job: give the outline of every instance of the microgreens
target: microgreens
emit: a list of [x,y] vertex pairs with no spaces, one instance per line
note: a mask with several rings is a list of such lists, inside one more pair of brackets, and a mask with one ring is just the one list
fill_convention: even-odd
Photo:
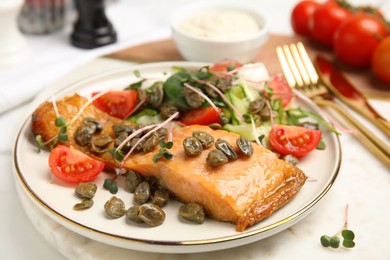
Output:
[[286,111],[288,115],[288,124],[293,125],[297,125],[299,124],[299,120],[303,118],[308,117],[315,119],[316,121],[324,126],[331,131],[337,134],[338,135],[340,134],[334,127],[317,114],[313,112],[306,111],[299,107],[297,108],[290,109]]
[[226,95],[221,92],[218,88],[209,82],[205,81],[199,81],[199,83],[202,83],[206,85],[215,91],[222,99],[234,112],[241,121],[244,121],[244,119],[240,112],[238,110],[230,101],[226,96]]
[[158,162],[156,161],[163,157],[168,160],[171,160],[173,157],[172,153],[171,153],[166,149],[168,149],[172,148],[173,144],[172,142],[166,142],[163,140],[161,140],[160,143],[160,148],[159,152],[154,155],[153,158],[153,162]]
[[104,182],[103,187],[109,191],[110,191],[111,194],[116,194],[118,191],[118,186],[116,180],[117,175],[115,175],[114,178],[106,178]]
[[348,206],[347,204],[345,211],[345,220],[343,228],[336,234],[332,236],[325,235],[321,236],[320,241],[323,247],[326,247],[339,248],[340,244],[340,237],[339,239],[340,233],[343,240],[342,245],[346,248],[352,248],[355,246],[355,242],[353,241],[355,237],[354,232],[348,229]]
[[66,122],[64,118],[60,116],[58,116],[55,121],[55,126],[59,127],[61,129],[60,130],[57,136],[55,136],[47,141],[45,143],[43,140],[41,135],[37,135],[35,139],[36,139],[38,146],[37,145],[37,150],[39,153],[42,148],[50,143],[51,143],[50,147],[50,151],[51,150],[56,146],[58,142],[62,142],[63,143],[67,141],[68,139],[68,137],[66,133],[67,129],[67,127]]

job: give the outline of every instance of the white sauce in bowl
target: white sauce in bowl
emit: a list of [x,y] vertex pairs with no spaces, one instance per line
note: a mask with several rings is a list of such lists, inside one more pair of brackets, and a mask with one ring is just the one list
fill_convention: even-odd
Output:
[[214,11],[207,11],[196,14],[185,19],[183,21],[179,26],[180,30],[184,33],[199,37],[220,40],[232,40],[244,38],[254,34],[260,30],[260,26],[254,17],[247,13],[242,11],[230,10],[216,10]]

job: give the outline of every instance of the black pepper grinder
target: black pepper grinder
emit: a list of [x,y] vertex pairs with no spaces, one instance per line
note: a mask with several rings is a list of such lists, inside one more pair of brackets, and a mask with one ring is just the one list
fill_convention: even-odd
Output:
[[117,41],[117,35],[112,25],[106,16],[104,4],[104,0],[74,0],[75,4],[78,14],[78,18],[74,26],[73,32],[71,35],[71,42],[74,46],[85,49],[91,49],[99,47],[113,43]]

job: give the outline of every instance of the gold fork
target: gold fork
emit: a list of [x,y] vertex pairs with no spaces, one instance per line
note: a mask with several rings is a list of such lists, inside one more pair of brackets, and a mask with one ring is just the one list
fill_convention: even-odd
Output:
[[289,45],[279,46],[276,49],[277,55],[287,82],[293,88],[297,89],[306,96],[313,100],[317,104],[322,107],[330,107],[335,111],[348,123],[358,131],[360,141],[383,162],[390,168],[390,149],[386,144],[367,128],[352,116],[348,111],[335,101],[332,95],[324,84],[322,84],[316,71],[302,43],[298,41],[298,43]]

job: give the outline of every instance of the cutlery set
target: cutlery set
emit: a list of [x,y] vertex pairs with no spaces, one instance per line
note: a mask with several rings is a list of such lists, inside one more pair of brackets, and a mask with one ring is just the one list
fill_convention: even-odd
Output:
[[334,111],[348,123],[351,127],[357,131],[357,139],[364,145],[379,159],[390,169],[390,147],[363,124],[356,119],[352,114],[339,103],[340,101],[367,119],[380,129],[389,139],[390,137],[390,123],[377,112],[368,102],[365,96],[352,85],[341,73],[336,70],[332,64],[323,57],[319,56],[315,59],[315,66],[311,61],[302,42],[294,44],[279,46],[276,49],[277,55],[287,82],[291,87],[296,89],[311,99],[318,105],[323,108],[330,108]]

